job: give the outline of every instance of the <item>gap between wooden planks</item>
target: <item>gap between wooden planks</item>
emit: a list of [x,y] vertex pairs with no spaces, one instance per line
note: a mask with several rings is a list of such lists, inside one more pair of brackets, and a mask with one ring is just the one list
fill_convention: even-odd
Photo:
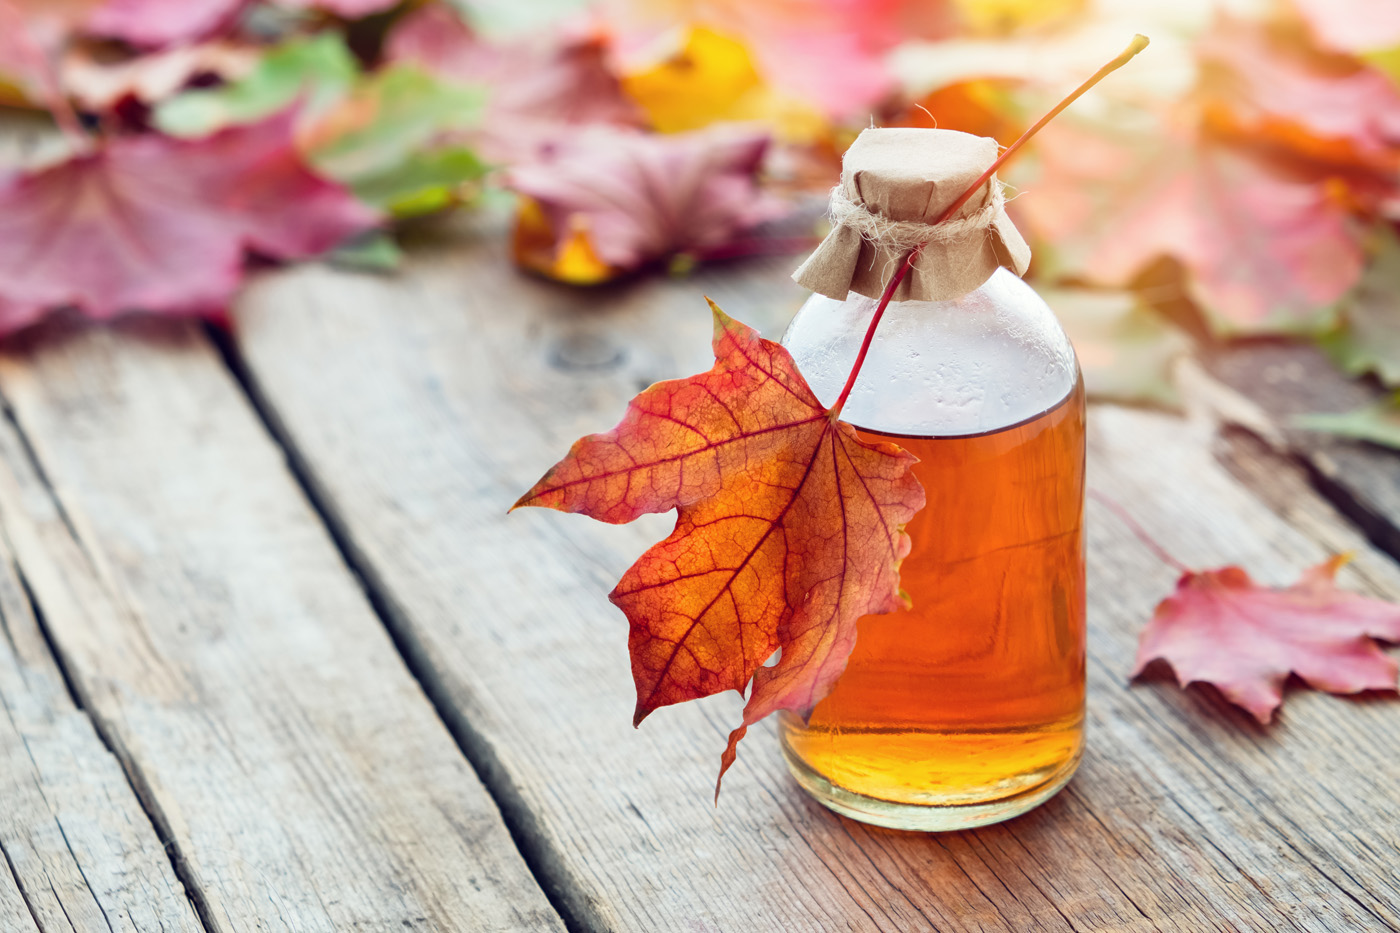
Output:
[[[837,819],[806,800],[785,775],[769,729],[745,748],[717,812],[705,793],[737,706],[732,697],[663,712],[633,732],[623,622],[602,596],[639,551],[667,529],[665,518],[616,529],[557,514],[504,514],[511,500],[580,434],[612,425],[630,395],[653,380],[695,372],[709,365],[704,291],[737,317],[774,331],[803,297],[774,264],[750,263],[677,283],[654,281],[584,293],[521,278],[511,270],[494,231],[422,247],[404,276],[381,278],[310,267],[265,278],[240,302],[238,343],[255,396],[382,606],[415,668],[575,926],[586,930],[1067,929],[1400,929],[1400,890],[1393,872],[1400,818],[1383,805],[1396,787],[1400,705],[1293,693],[1278,727],[1263,731],[1207,690],[1180,691],[1161,681],[1126,687],[1136,633],[1174,577],[1103,510],[1091,507],[1090,753],[1069,791],[1024,819],[976,832],[944,836],[904,836]],[[1282,583],[1338,546],[1361,552],[1345,583],[1396,599],[1400,576],[1283,463],[1271,461],[1245,482],[1215,455],[1215,423],[1102,406],[1093,410],[1091,483],[1130,506],[1162,544],[1194,566],[1243,561],[1261,578]]]
[[[56,323],[8,344],[0,356],[0,389],[15,418],[0,424],[0,523],[76,696],[125,766],[170,850],[206,930],[562,930],[562,925],[516,851],[496,809],[408,671],[267,434],[199,326],[147,320],[104,329]],[[170,930],[199,927],[164,891],[174,883],[140,861],[153,831],[99,757],[78,780],[89,798],[70,803],[60,816],[82,871],[112,930],[162,930],[160,910],[171,913]],[[88,913],[49,923],[38,912],[73,901],[62,889],[46,895],[43,883],[75,885],[66,864],[44,877],[23,864],[13,874],[41,929],[98,929]],[[124,806],[134,842],[129,856],[108,824],[121,820]],[[64,715],[66,697],[50,686],[47,701],[54,716]],[[126,883],[148,887],[134,894],[113,880],[132,864]],[[144,911],[119,911],[140,893]],[[43,814],[17,811],[12,821],[34,821]],[[98,797],[105,787],[115,800],[113,811]],[[82,845],[97,838],[116,852]],[[39,807],[31,798],[5,805]],[[6,780],[24,777],[9,764]]]

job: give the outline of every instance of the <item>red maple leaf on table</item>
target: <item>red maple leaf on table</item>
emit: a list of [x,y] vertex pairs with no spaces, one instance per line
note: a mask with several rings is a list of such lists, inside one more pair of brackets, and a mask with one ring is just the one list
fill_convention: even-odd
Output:
[[[893,444],[867,442],[818,402],[786,350],[725,315],[713,303],[715,366],[704,374],[654,385],[633,399],[621,423],[610,432],[586,436],[515,504],[582,513],[613,524],[630,521],[643,514],[679,510],[675,531],[641,556],[609,596],[631,622],[629,645],[637,694],[636,724],[659,707],[753,684],[742,720],[723,757],[721,778],[748,726],[779,708],[805,713],[832,688],[854,646],[856,621],[863,615],[893,611],[904,604],[898,589],[898,566],[910,547],[903,526],[924,503],[923,491],[909,470],[915,459]],[[782,657],[773,668],[762,665],[780,647]]]
[[1162,601],[1141,636],[1133,677],[1158,658],[1170,663],[1182,687],[1194,682],[1212,683],[1232,702],[1245,709],[1266,725],[1282,702],[1282,688],[1289,674],[1295,673],[1313,687],[1333,693],[1354,693],[1365,690],[1396,690],[1399,664],[1384,652],[1375,639],[1400,642],[1400,606],[1338,590],[1332,581],[1347,558],[1343,555],[1309,569],[1298,583],[1282,590],[1258,586],[1239,566],[1183,574],[1174,593]]
[[104,318],[126,311],[178,314],[220,314],[243,278],[246,253],[251,250],[279,260],[312,256],[377,223],[380,217],[341,188],[310,173],[292,142],[293,114],[286,113],[192,142],[149,136],[113,139],[96,150],[35,172],[14,174],[0,181],[0,333],[10,333],[35,321],[47,311],[72,305],[91,317]]

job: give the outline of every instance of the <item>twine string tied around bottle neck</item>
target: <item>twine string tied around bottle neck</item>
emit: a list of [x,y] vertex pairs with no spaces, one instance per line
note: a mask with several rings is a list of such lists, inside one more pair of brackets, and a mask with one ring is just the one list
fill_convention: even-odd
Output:
[[985,231],[1003,209],[1005,198],[1001,183],[992,179],[991,196],[982,208],[971,214],[933,224],[922,221],[902,221],[889,218],[872,211],[862,203],[852,200],[839,184],[831,190],[829,214],[833,227],[850,227],[864,240],[900,252],[911,250],[930,242],[948,242]]

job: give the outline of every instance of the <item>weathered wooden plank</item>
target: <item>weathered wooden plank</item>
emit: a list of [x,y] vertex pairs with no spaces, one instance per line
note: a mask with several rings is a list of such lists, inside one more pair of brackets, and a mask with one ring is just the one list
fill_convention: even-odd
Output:
[[411,676],[232,378],[198,326],[148,322],[104,330],[55,325],[0,352],[0,386],[36,459],[29,463],[12,426],[0,423],[0,519],[77,694],[128,768],[180,861],[205,923],[212,930],[505,930],[562,928],[514,847],[496,809]]
[[[0,542],[0,802],[0,851],[20,890],[26,922],[36,922],[43,931],[195,931],[203,929],[158,837],[116,760],[105,747],[87,717],[74,706],[40,632],[13,566],[8,546]],[[0,930],[19,929],[4,921],[4,907],[0,905]]]
[[[774,266],[751,265],[681,283],[655,282],[582,294],[517,277],[491,235],[421,250],[405,277],[387,280],[307,268],[265,279],[241,302],[239,342],[254,384],[372,588],[379,592],[413,659],[579,928],[603,930],[979,930],[1334,929],[1397,926],[1400,894],[1377,865],[1396,850],[1396,815],[1366,811],[1396,779],[1394,762],[1361,735],[1395,736],[1397,707],[1297,695],[1281,728],[1264,733],[1202,690],[1183,693],[1159,683],[1125,689],[1136,630],[1174,580],[1127,531],[1095,508],[1092,541],[1091,749],[1069,792],[1011,824],[946,837],[899,834],[836,818],[805,798],[786,775],[769,728],[750,737],[716,811],[708,803],[717,754],[738,713],[733,696],[661,711],[634,733],[623,622],[602,596],[629,562],[669,524],[665,517],[615,528],[560,514],[504,513],[512,499],[580,434],[612,424],[631,394],[651,381],[705,368],[709,325],[702,290],[739,317],[774,329],[802,299]],[[1209,454],[1210,428],[1188,430],[1168,417],[1102,407],[1096,413],[1094,482],[1142,512],[1143,520],[1187,561],[1247,560],[1268,578],[1322,554],[1316,529],[1290,526]],[[1368,586],[1400,595],[1395,568],[1362,547]],[[1361,546],[1354,533],[1313,499],[1329,541]]]
[[1344,412],[1364,407],[1383,395],[1379,388],[1367,380],[1350,379],[1336,369],[1320,350],[1309,345],[1282,343],[1250,343],[1219,352],[1211,360],[1212,373],[1253,400],[1276,422],[1286,447],[1308,464],[1320,489],[1389,552],[1400,557],[1400,454],[1374,445],[1295,428],[1291,420],[1297,415],[1318,412]]
[[29,913],[15,878],[8,870],[0,871],[0,929],[17,933],[39,933],[40,929],[33,915]]

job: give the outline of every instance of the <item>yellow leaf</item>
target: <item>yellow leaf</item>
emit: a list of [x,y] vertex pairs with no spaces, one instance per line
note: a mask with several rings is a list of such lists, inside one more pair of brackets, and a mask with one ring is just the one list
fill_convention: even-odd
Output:
[[760,121],[769,124],[779,138],[792,142],[810,142],[827,132],[827,122],[814,107],[775,90],[761,75],[746,45],[738,39],[708,27],[698,26],[691,28],[677,52],[655,64],[622,77],[622,90],[642,108],[652,126],[660,132],[671,133],[699,129],[719,121]]
[[512,243],[513,258],[520,266],[561,282],[578,285],[598,284],[616,277],[620,271],[599,259],[589,240],[587,227],[582,215],[574,215],[570,220],[569,229],[560,236],[539,203],[532,198],[520,197]]
[[966,31],[974,35],[1004,35],[1026,29],[1031,29],[1064,20],[1082,11],[1085,5],[1084,0],[953,0]]

